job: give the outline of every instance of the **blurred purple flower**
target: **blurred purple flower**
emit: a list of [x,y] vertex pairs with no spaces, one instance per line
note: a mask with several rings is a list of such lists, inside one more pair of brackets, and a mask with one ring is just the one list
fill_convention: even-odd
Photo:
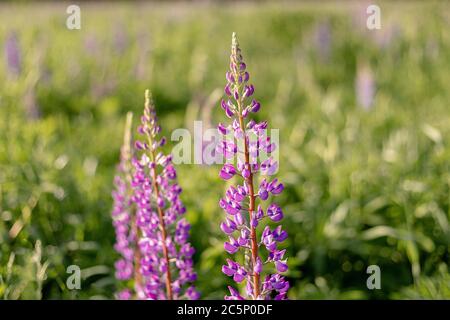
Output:
[[16,76],[20,75],[22,69],[21,52],[17,35],[15,32],[12,32],[7,36],[4,47],[6,62],[6,66],[8,71],[11,75]]
[[[114,179],[114,190],[112,194],[113,199],[112,218],[115,231],[116,241],[114,248],[121,256],[119,260],[115,262],[115,275],[118,280],[128,280],[135,276],[134,271],[134,261],[136,253],[135,243],[136,237],[133,227],[135,217],[131,199],[132,194],[131,185],[131,137],[130,135],[132,116],[130,112],[127,116],[124,137],[124,141],[121,149],[120,158],[120,162],[117,168],[117,173]],[[129,289],[127,289],[118,293],[117,296],[120,300],[128,297]],[[138,282],[134,284],[138,287]]]
[[131,290],[127,289],[125,289],[120,291],[116,294],[116,298],[119,300],[130,300],[132,298],[132,294]]
[[323,61],[325,61],[329,59],[331,51],[331,29],[330,24],[327,20],[326,22],[322,22],[318,24],[315,30],[314,39],[315,47],[318,53],[319,58]]
[[355,83],[355,88],[356,98],[358,105],[362,107],[366,110],[370,110],[373,105],[376,88],[373,73],[369,67],[365,65],[358,65],[357,73]]

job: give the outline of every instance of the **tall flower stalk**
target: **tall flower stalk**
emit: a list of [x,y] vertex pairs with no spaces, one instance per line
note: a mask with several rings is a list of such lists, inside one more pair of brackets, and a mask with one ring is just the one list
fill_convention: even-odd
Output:
[[[136,240],[135,217],[134,207],[131,200],[132,196],[131,182],[132,176],[131,157],[132,159],[131,136],[132,113],[128,113],[127,115],[124,133],[124,139],[120,154],[120,160],[114,180],[113,203],[112,215],[116,238],[116,242],[114,246],[115,250],[120,254],[120,258],[115,262],[115,275],[118,280],[125,281],[132,279],[134,275],[135,286],[139,286],[139,275],[138,268],[140,257],[135,244]],[[132,293],[129,287],[117,292],[117,298],[122,299],[128,299],[132,298]]]
[[[224,249],[230,254],[243,253],[243,264],[231,259],[227,259],[227,264],[222,267],[223,273],[233,278],[236,283],[246,282],[245,294],[241,295],[235,288],[229,286],[230,294],[224,299],[285,299],[289,284],[281,274],[288,269],[284,255],[286,250],[278,250],[278,244],[287,238],[287,233],[279,225],[272,230],[266,223],[267,219],[278,223],[283,217],[282,209],[275,203],[270,203],[264,211],[262,202],[268,200],[270,195],[279,195],[285,187],[276,179],[264,178],[260,181],[259,176],[270,176],[275,174],[278,168],[278,164],[273,158],[272,153],[277,147],[266,134],[267,121],[259,122],[249,119],[250,113],[257,113],[260,109],[260,103],[252,98],[254,91],[254,86],[248,83],[249,77],[235,33],[233,32],[230,61],[230,70],[226,73],[227,84],[224,90],[229,99],[221,101],[221,105],[226,115],[231,121],[231,125],[218,124],[218,130],[225,138],[218,146],[217,151],[222,153],[226,159],[230,159],[237,155],[237,166],[227,162],[220,171],[220,178],[228,180],[235,176],[240,177],[240,184],[229,186],[225,196],[219,203],[226,213],[226,218],[221,224],[221,230],[229,237],[229,241],[224,243]],[[271,265],[275,273],[264,276],[264,269],[269,269]],[[266,159],[262,160],[262,154],[268,155]]]
[[5,51],[6,65],[9,74],[15,77],[19,76],[22,70],[22,61],[21,52],[17,35],[15,32],[11,32],[8,36],[5,42],[4,51]]
[[148,90],[145,93],[145,102],[144,113],[141,119],[141,124],[138,129],[141,139],[135,142],[135,147],[140,153],[140,158],[132,160],[134,171],[131,184],[134,191],[132,200],[136,205],[136,224],[139,232],[138,245],[141,254],[140,265],[140,272],[142,276],[142,293],[144,299],[196,299],[200,296],[192,284],[196,279],[196,274],[193,270],[193,264],[192,257],[195,251],[188,241],[190,226],[183,216],[186,210],[179,197],[182,190],[176,181],[176,171],[171,162],[172,156],[161,153],[160,149],[166,142],[165,138],[158,138],[161,129],[157,122],[156,112]]

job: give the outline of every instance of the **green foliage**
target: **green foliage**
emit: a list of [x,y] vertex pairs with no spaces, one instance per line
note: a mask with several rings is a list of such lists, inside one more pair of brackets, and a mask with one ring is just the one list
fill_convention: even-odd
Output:
[[[339,10],[327,4],[316,8],[292,4],[286,7],[242,5],[191,5],[82,5],[82,30],[72,31],[65,29],[65,7],[58,4],[10,6],[0,7],[0,42],[12,29],[16,31],[22,53],[23,71],[19,78],[7,74],[3,55],[0,65],[0,244],[0,297],[7,299],[92,299],[113,298],[116,283],[114,279],[114,234],[110,218],[112,181],[122,139],[122,130],[126,112],[142,113],[144,88],[151,87],[165,135],[170,139],[171,130],[181,127],[191,128],[195,118],[213,124],[222,120],[217,101],[224,84],[232,31],[237,32],[258,97],[262,103],[261,119],[270,118],[271,128],[280,128],[280,179],[286,183],[286,191],[278,200],[286,215],[285,225],[290,235],[287,245],[290,269],[291,299],[439,298],[449,300],[450,194],[450,125],[449,94],[450,42],[448,4],[431,2],[415,5],[382,5],[382,30],[370,31],[358,20],[356,7],[344,6]],[[177,169],[189,220],[192,224],[192,241],[197,250],[195,261],[199,275],[198,286],[204,298],[223,298],[228,279],[219,270],[226,256],[222,247],[224,238],[217,226],[224,215],[217,203],[225,187],[218,177],[219,166],[180,165]],[[361,64],[371,66],[377,90],[372,110],[363,110],[355,99],[355,78]],[[66,289],[66,268],[73,263],[82,268],[82,288],[78,292]],[[366,289],[366,267],[375,263],[381,267],[382,290]],[[329,55],[321,55],[315,37],[320,24],[328,24],[330,31]],[[37,120],[29,116],[31,106],[38,106],[41,115]]]

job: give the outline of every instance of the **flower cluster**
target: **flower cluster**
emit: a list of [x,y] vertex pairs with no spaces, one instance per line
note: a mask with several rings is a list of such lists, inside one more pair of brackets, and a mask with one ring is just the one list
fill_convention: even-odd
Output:
[[[135,233],[132,226],[133,226],[134,211],[131,199],[131,159],[132,155],[131,148],[131,138],[130,134],[132,118],[132,114],[128,112],[123,143],[120,154],[120,162],[117,168],[117,173],[114,179],[114,191],[112,192],[113,202],[112,216],[113,220],[113,225],[115,230],[116,242],[114,246],[115,250],[120,254],[121,258],[115,262],[115,275],[117,279],[123,281],[131,279],[134,274],[135,244]],[[131,298],[131,293],[129,289],[125,289],[117,294],[118,299],[127,299]]]
[[[230,255],[242,250],[246,259],[241,263],[227,258],[227,264],[222,267],[222,272],[238,283],[245,281],[246,285],[246,295],[242,295],[234,287],[229,287],[230,295],[225,299],[285,299],[289,285],[288,281],[280,274],[288,270],[285,256],[285,250],[278,249],[278,244],[287,239],[287,234],[280,225],[272,229],[267,225],[263,226],[267,219],[278,223],[283,217],[283,210],[275,203],[270,203],[265,210],[262,205],[256,203],[268,200],[270,195],[277,196],[282,192],[285,186],[276,179],[270,180],[269,176],[273,175],[277,172],[278,164],[271,155],[276,146],[266,134],[267,121],[259,122],[249,119],[250,113],[257,113],[260,109],[260,103],[256,100],[251,98],[254,92],[254,86],[248,83],[250,77],[242,57],[236,36],[233,32],[232,43],[230,69],[226,74],[227,84],[224,91],[228,97],[226,101],[222,99],[221,105],[227,117],[232,120],[230,125],[218,124],[218,130],[225,137],[217,147],[217,151],[222,153],[227,160],[237,156],[237,166],[227,162],[220,171],[220,177],[226,181],[236,176],[241,177],[241,183],[237,185],[231,185],[226,192],[225,197],[220,200],[219,205],[227,214],[225,219],[220,226],[221,230],[227,235],[229,240],[224,243],[224,248]],[[262,279],[264,267],[271,264],[276,273],[267,275]],[[268,176],[260,181],[257,189],[257,175]],[[264,154],[268,155],[265,160],[261,160]],[[257,232],[260,229],[264,229],[259,236]]]
[[158,150],[165,144],[165,138],[158,138],[161,129],[158,124],[154,107],[147,89],[144,113],[138,131],[143,139],[135,141],[135,148],[141,153],[140,157],[132,160],[134,171],[131,183],[134,192],[132,199],[136,206],[136,223],[138,231],[138,245],[141,255],[139,269],[142,278],[140,295],[147,299],[197,299],[199,294],[192,284],[196,279],[196,274],[193,269],[192,257],[195,251],[188,241],[190,226],[188,222],[182,217],[186,210],[180,199],[181,188],[176,181],[176,171],[171,161],[171,155],[167,156]]
[[370,110],[373,107],[376,90],[376,87],[374,77],[372,71],[369,66],[365,65],[358,65],[357,73],[356,77],[355,84],[356,99],[358,104],[366,110]]
[[6,64],[7,70],[11,75],[16,76],[20,74],[22,69],[21,52],[17,35],[16,33],[12,32],[8,36],[5,42],[5,46],[4,48],[6,60]]

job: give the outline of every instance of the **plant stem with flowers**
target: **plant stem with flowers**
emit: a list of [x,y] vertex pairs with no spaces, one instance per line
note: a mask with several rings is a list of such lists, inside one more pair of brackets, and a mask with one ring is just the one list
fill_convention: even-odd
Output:
[[131,142],[130,130],[131,124],[131,115],[127,119],[127,126],[124,145],[121,152],[121,160],[115,182],[113,217],[116,234],[115,248],[123,257],[116,263],[116,277],[120,280],[130,280],[134,277],[134,294],[129,288],[117,294],[119,299],[166,299],[171,300],[184,299],[199,299],[199,294],[193,284],[197,276],[193,269],[192,257],[195,251],[188,241],[189,237],[190,224],[182,217],[186,210],[180,199],[181,188],[176,181],[176,171],[171,162],[172,157],[164,155],[159,149],[165,144],[165,138],[157,138],[161,129],[157,122],[156,112],[147,89],[145,96],[145,108],[138,131],[144,139],[135,141],[135,154],[140,156],[134,157],[130,146]]
[[183,217],[186,210],[179,197],[182,190],[176,181],[176,171],[171,162],[173,157],[164,155],[160,150],[165,143],[167,139],[158,137],[161,129],[157,122],[156,112],[148,90],[145,94],[145,106],[138,132],[144,139],[135,141],[135,148],[141,151],[140,159],[133,158],[134,172],[131,184],[134,190],[133,201],[137,206],[136,221],[140,234],[138,245],[141,253],[140,270],[142,277],[142,289],[140,295],[147,299],[160,299],[175,300],[184,298],[191,299],[198,299],[199,295],[192,283],[196,280],[196,274],[193,269],[192,257],[195,251],[188,241],[190,225]]
[[[136,215],[132,201],[131,178],[132,173],[131,162],[132,155],[131,138],[132,112],[127,114],[124,135],[124,139],[120,154],[120,160],[114,180],[114,184],[115,188],[112,194],[113,200],[113,207],[112,211],[113,225],[115,230],[116,240],[114,247],[121,257],[115,264],[115,274],[117,279],[123,281],[131,279],[134,273],[134,281],[135,287],[138,287],[140,282],[139,272],[137,272],[139,268],[140,253],[136,246],[136,240],[137,232],[135,226]],[[126,288],[119,291],[116,296],[120,299],[129,299],[133,296],[130,288]]]
[[[283,217],[283,213],[280,207],[275,203],[269,204],[265,214],[261,205],[256,205],[257,201],[261,202],[267,200],[270,194],[277,195],[283,191],[284,187],[276,178],[269,182],[265,177],[260,183],[258,193],[255,192],[256,175],[270,176],[276,173],[278,165],[271,154],[277,147],[266,134],[267,121],[258,123],[253,120],[246,121],[250,114],[258,112],[260,108],[260,102],[250,99],[254,92],[254,86],[248,83],[249,77],[235,33],[233,32],[230,61],[230,71],[226,73],[227,84],[224,91],[229,98],[227,101],[222,100],[221,105],[227,117],[233,120],[231,125],[218,124],[218,131],[226,137],[218,146],[217,151],[222,153],[227,160],[238,154],[237,167],[230,163],[226,163],[220,171],[220,177],[226,181],[236,175],[242,177],[242,185],[232,186],[228,189],[225,196],[219,203],[227,214],[225,221],[221,223],[221,230],[228,235],[229,239],[224,245],[225,250],[232,255],[242,249],[246,258],[244,265],[227,258],[227,264],[222,267],[222,271],[239,283],[246,280],[246,297],[250,299],[285,299],[289,284],[281,274],[287,270],[287,261],[284,257],[285,251],[277,248],[278,244],[287,238],[287,233],[279,226],[272,230],[266,225],[258,242],[257,228],[265,217],[275,222],[279,222]],[[262,282],[263,266],[273,263],[278,273],[267,275]],[[235,288],[229,287],[231,295],[224,298],[228,299],[246,299]],[[267,258],[263,263],[261,251],[262,247],[266,248]],[[263,162],[259,159],[264,151],[268,156]],[[232,132],[232,140],[227,138]],[[236,240],[235,233],[240,233]]]

